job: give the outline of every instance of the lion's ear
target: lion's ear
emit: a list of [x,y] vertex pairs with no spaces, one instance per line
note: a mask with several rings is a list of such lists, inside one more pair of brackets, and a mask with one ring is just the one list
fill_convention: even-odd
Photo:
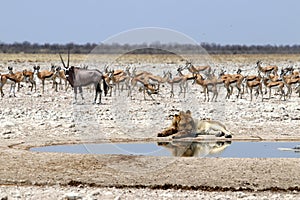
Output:
[[174,117],[178,117],[180,115],[176,114],[175,113]]
[[182,115],[186,113],[184,111],[180,111],[179,114],[180,115]]
[[186,114],[191,115],[191,111],[189,109],[188,111],[187,109]]

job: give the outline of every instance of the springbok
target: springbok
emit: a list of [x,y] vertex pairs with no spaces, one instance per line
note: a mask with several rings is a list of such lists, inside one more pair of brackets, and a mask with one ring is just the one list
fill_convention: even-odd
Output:
[[261,97],[263,102],[263,99],[262,84],[260,80],[253,80],[251,81],[246,81],[246,87],[250,89],[250,101],[252,101],[252,93],[253,89],[256,89],[256,95],[258,98],[259,93],[261,93]]
[[218,84],[215,82],[210,80],[206,80],[201,77],[200,75],[196,74],[195,75],[195,76],[193,84],[196,83],[200,85],[201,87],[202,85],[204,96],[205,94],[205,98],[204,101],[206,101],[206,98],[209,103],[209,92],[212,92],[213,94],[212,100],[211,100],[212,102],[215,98],[215,101],[217,101],[218,93],[216,84]]
[[59,79],[60,89],[62,89],[62,85],[64,82],[65,91],[67,91],[68,87],[68,81],[65,74],[65,70],[64,70],[59,66],[60,67],[56,67],[55,72],[56,79],[57,78]]
[[3,88],[3,86],[7,83],[11,85],[10,90],[10,94],[9,96],[13,95],[14,98],[15,96],[15,87],[18,82],[20,82],[19,77],[12,73],[11,74],[12,70],[12,67],[8,67],[9,71],[9,73],[8,74],[4,74],[0,75],[0,87],[1,97],[5,96],[4,95]]
[[183,89],[184,97],[185,99],[185,95],[187,86],[187,78],[181,76],[173,78],[172,79],[172,75],[169,71],[168,75],[169,77],[167,82],[170,84],[171,88],[171,93],[170,98],[174,97],[174,84],[178,84],[180,88],[180,90],[179,94],[183,93],[182,92],[182,88]]
[[284,83],[281,81],[279,81],[273,82],[268,79],[264,77],[263,76],[263,81],[265,86],[269,89],[269,100],[271,97],[271,89],[277,89],[281,92],[280,99],[281,101],[282,95],[285,101]]
[[257,64],[256,68],[257,66],[258,70],[266,75],[268,75],[273,72],[275,75],[277,74],[278,70],[278,66],[270,66],[262,67],[261,64],[262,63],[259,59],[259,62],[258,60],[256,64]]
[[54,72],[52,71],[45,70],[41,71],[40,70],[40,66],[34,66],[33,69],[34,69],[33,73],[34,75],[35,89],[36,91],[36,84],[38,80],[38,79],[42,81],[42,93],[44,93],[45,82],[46,80],[48,81],[52,80],[55,87],[55,91],[57,92],[57,88],[58,82],[56,79],[57,78]]
[[31,93],[32,91],[35,83],[34,80],[34,75],[33,77],[34,73],[31,71],[27,71],[27,69],[24,69],[22,73],[23,73],[24,78],[26,82],[30,82],[31,84]]
[[288,89],[286,96],[287,94],[289,98],[291,98],[292,90],[292,85],[296,85],[295,86],[299,83],[300,83],[300,78],[297,78],[292,77],[288,78],[283,78],[283,81]]
[[200,72],[205,71],[207,70],[209,74],[211,71],[211,67],[207,65],[205,66],[195,66],[190,62],[187,61],[186,63],[186,67],[185,65],[184,69],[188,69],[193,75],[195,74],[199,74]]
[[139,85],[141,91],[142,90],[143,90],[144,96],[144,100],[146,100],[145,92],[146,93],[147,91],[147,93],[151,98],[153,100],[155,99],[150,95],[154,94],[158,94],[158,90],[155,88],[148,82],[144,79],[138,76],[139,77],[135,77],[131,79],[131,84],[129,88],[128,96],[133,97],[131,96],[132,92],[132,89],[137,85]]
[[61,55],[59,54],[60,58],[65,69],[66,77],[71,86],[74,88],[74,94],[75,104],[77,101],[77,88],[79,88],[79,93],[81,94],[81,98],[84,99],[83,96],[82,91],[82,87],[87,86],[93,84],[95,89],[95,93],[94,104],[98,103],[97,102],[98,93],[100,93],[99,96],[99,100],[98,104],[102,103],[101,102],[102,91],[100,85],[102,81],[103,83],[104,93],[106,97],[108,90],[108,86],[106,82],[102,72],[96,69],[84,69],[76,67],[73,66],[69,67],[69,51],[68,53],[68,60],[67,67],[65,64],[63,60]]
[[144,79],[148,81],[151,85],[157,85],[157,89],[159,92],[160,87],[160,84],[167,82],[169,79],[169,75],[168,73],[170,72],[165,73],[167,72],[163,72],[164,76],[163,74],[163,77],[151,74],[147,75],[146,75]]
[[33,79],[33,72],[27,71],[28,70],[24,70],[21,72],[13,72],[13,67],[8,67],[9,73],[9,74],[13,75],[16,82],[18,86],[17,92],[18,90],[18,93],[21,87],[21,82],[26,82],[24,83],[30,82],[31,84],[31,90],[32,92],[34,82]]
[[[112,86],[115,86],[114,90],[114,94],[116,94],[116,90],[118,89],[120,96],[120,92],[123,91],[124,87],[124,84],[127,89],[129,88],[130,75],[129,77],[126,72],[117,73],[116,74],[114,70],[113,70],[109,72],[107,78],[106,77],[106,82],[108,83],[111,90],[110,91],[110,96],[112,96]],[[120,88],[120,84],[122,84],[121,89]]]

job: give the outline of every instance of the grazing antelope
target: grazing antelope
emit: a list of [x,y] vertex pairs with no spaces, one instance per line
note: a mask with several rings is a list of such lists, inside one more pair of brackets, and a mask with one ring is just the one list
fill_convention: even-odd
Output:
[[282,95],[285,101],[284,83],[281,81],[279,81],[273,82],[268,79],[264,77],[263,80],[264,84],[269,90],[269,100],[271,97],[271,89],[277,89],[281,92],[280,99],[281,101]]
[[153,100],[155,99],[150,95],[154,94],[158,94],[158,90],[155,88],[144,79],[140,77],[135,77],[131,79],[131,84],[129,88],[128,96],[133,97],[131,96],[132,92],[132,89],[137,85],[139,85],[140,91],[142,90],[144,94],[144,100],[146,100],[145,92],[146,93],[147,91],[147,93],[151,98]]
[[52,80],[54,84],[56,93],[57,91],[57,87],[58,81],[55,79],[57,78],[54,72],[52,71],[45,70],[41,71],[38,70],[40,70],[40,66],[35,66],[33,67],[34,71],[33,70],[34,75],[35,89],[36,91],[36,84],[38,80],[38,79],[42,81],[42,93],[44,93],[44,88],[46,79],[47,80]]
[[157,85],[157,89],[159,92],[160,87],[160,84],[167,82],[169,79],[169,75],[168,73],[170,72],[165,73],[167,72],[163,72],[164,76],[163,74],[163,77],[151,74],[147,75],[144,76],[144,79],[150,83],[152,85]]
[[106,97],[108,90],[108,86],[106,82],[102,72],[96,69],[84,69],[76,67],[73,66],[69,67],[69,51],[68,53],[68,60],[67,67],[65,64],[60,54],[59,55],[63,65],[66,71],[66,77],[71,86],[74,88],[74,94],[75,104],[77,100],[77,88],[79,88],[79,91],[81,95],[82,99],[84,99],[83,96],[82,91],[82,87],[87,86],[93,84],[95,89],[95,93],[94,104],[98,102],[95,101],[97,101],[98,93],[100,93],[99,96],[99,105],[101,102],[102,91],[100,85],[102,81],[103,83],[104,93]]
[[278,70],[278,67],[276,66],[270,66],[262,67],[261,64],[262,63],[259,59],[259,62],[258,60],[256,64],[257,64],[256,68],[257,66],[258,70],[266,75],[268,75],[272,72],[275,74],[277,74]]
[[213,94],[212,100],[211,100],[212,102],[215,98],[215,101],[217,101],[218,93],[216,84],[218,84],[214,81],[210,80],[206,80],[202,78],[202,77],[197,74],[196,73],[193,84],[196,83],[202,86],[204,95],[205,95],[205,97],[204,101],[206,101],[206,97],[208,102],[209,102],[209,92],[212,92]]

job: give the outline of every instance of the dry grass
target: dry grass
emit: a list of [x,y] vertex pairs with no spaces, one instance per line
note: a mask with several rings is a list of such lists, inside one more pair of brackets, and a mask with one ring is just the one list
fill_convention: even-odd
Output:
[[[201,59],[201,55],[184,55],[180,56],[170,55],[141,55],[143,54],[135,55],[117,55],[105,54],[95,55],[75,54],[71,54],[71,60],[76,63],[85,61],[89,56],[101,60],[113,60],[118,58],[129,63],[137,63],[141,62],[156,63],[172,63],[180,61],[181,57],[188,58],[198,61]],[[269,62],[269,64],[281,62],[289,62],[293,64],[292,62],[300,62],[300,54],[262,54],[248,55],[239,54],[235,55],[209,55],[213,60],[217,61],[239,62],[237,63],[252,62],[256,62],[257,60],[261,60]],[[0,59],[2,63],[14,62],[18,63],[31,62],[60,62],[58,54],[4,54],[0,54]],[[67,55],[63,55],[66,60]]]

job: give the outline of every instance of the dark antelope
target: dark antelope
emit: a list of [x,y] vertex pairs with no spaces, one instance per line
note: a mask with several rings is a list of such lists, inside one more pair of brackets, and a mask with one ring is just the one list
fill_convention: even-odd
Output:
[[74,88],[74,93],[75,103],[77,100],[77,88],[79,88],[79,92],[81,95],[82,99],[84,99],[83,96],[82,91],[82,87],[87,86],[93,84],[95,87],[95,94],[94,103],[96,103],[98,95],[99,92],[99,102],[97,103],[101,103],[101,94],[102,92],[100,84],[103,81],[104,94],[107,95],[108,90],[108,86],[106,82],[102,72],[96,69],[85,69],[73,66],[69,67],[69,52],[68,55],[68,60],[67,67],[65,64],[60,54],[59,55],[65,70],[66,77],[71,86]]

